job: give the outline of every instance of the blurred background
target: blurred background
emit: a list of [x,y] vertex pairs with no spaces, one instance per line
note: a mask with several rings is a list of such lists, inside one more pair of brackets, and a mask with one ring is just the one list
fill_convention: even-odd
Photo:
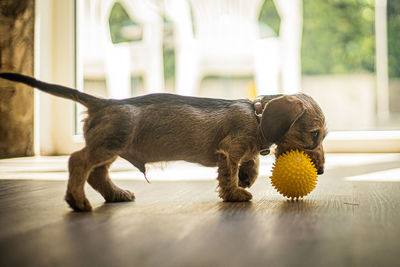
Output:
[[356,130],[398,130],[400,123],[400,1],[391,0],[227,0],[87,0],[76,2],[76,30],[78,86],[89,93],[105,97],[122,98],[157,92],[169,92],[187,95],[226,98],[254,98],[258,95],[265,94],[305,92],[314,97],[321,105],[327,117],[329,131]]

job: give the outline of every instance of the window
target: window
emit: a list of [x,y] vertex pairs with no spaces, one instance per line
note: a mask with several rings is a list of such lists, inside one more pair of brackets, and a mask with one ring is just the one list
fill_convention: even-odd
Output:
[[[174,92],[204,96],[228,98],[252,98],[262,87],[262,75],[255,75],[254,64],[270,69],[265,73],[274,79],[271,94],[282,88],[297,90],[295,80],[299,80],[301,90],[313,96],[321,105],[327,117],[330,133],[327,138],[326,146],[328,151],[400,151],[400,136],[399,132],[400,112],[397,103],[400,96],[399,67],[399,24],[400,7],[395,0],[388,0],[386,8],[379,5],[386,1],[361,0],[357,1],[343,0],[335,1],[311,0],[297,1],[297,8],[286,9],[283,0],[256,0],[247,2],[246,9],[235,9],[242,0],[203,2],[216,4],[224,2],[232,4],[229,13],[219,8],[210,9],[224,12],[213,17],[218,18],[211,29],[199,10],[205,6],[199,6],[203,1],[168,0],[164,1],[114,1],[89,0],[76,2],[76,63],[76,84],[78,88],[99,96],[121,98],[156,92]],[[299,74],[297,79],[296,66],[290,75],[281,70],[293,67],[282,68],[282,64],[290,64],[290,58],[285,60],[279,50],[285,47],[283,40],[300,40],[292,59],[299,58]],[[248,44],[255,32],[261,40],[261,49],[246,50]],[[265,65],[250,56],[256,50],[263,56],[267,56],[271,64]],[[302,28],[290,27],[288,21],[294,19],[301,22]],[[207,34],[211,33],[213,42],[207,42]],[[244,42],[237,41],[238,36],[245,36]],[[180,88],[192,88],[186,92]],[[69,33],[65,38],[74,38]],[[239,58],[228,57],[232,54]],[[245,28],[246,22],[251,28]],[[256,28],[251,22],[256,21]]]

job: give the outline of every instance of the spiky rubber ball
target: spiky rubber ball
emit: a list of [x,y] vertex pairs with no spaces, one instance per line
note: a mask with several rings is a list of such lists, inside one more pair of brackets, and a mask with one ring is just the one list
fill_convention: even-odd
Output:
[[316,187],[317,179],[317,171],[315,166],[310,157],[302,151],[295,150],[291,150],[279,156],[273,166],[271,179],[271,183],[276,190],[285,197],[293,199],[301,198],[307,195]]

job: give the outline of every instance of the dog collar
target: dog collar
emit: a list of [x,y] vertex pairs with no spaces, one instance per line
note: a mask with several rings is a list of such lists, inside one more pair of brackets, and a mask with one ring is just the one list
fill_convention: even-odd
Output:
[[257,118],[260,123],[260,121],[262,115],[263,109],[261,99],[256,98],[253,102],[254,111]]
[[[263,109],[261,99],[258,98],[253,101],[254,114],[255,113],[257,120],[259,124],[259,130],[261,134],[261,138],[265,140],[263,141],[266,141],[266,139],[263,132],[262,133],[262,129],[260,126]],[[262,146],[260,148],[260,155],[265,156],[269,154],[270,153],[270,149],[269,148],[271,144],[266,144],[268,145]]]

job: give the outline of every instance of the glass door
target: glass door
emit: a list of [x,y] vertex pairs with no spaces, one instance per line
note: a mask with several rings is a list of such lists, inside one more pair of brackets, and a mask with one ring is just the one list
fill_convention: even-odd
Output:
[[[180,86],[183,82],[195,88],[182,93],[209,97],[234,98],[252,98],[260,92],[268,92],[268,88],[261,89],[257,59],[266,54],[270,60],[269,71],[264,70],[265,76],[276,72],[277,82],[271,84],[271,93],[301,91],[310,95],[319,102],[326,115],[330,133],[327,138],[327,151],[367,151],[372,146],[371,151],[400,151],[400,108],[398,104],[400,96],[400,2],[395,0],[340,0],[334,1],[316,0],[292,1],[291,6],[283,0],[252,0],[245,5],[240,5],[242,0],[220,1],[203,1],[209,5],[216,5],[220,2],[230,6],[226,9],[219,9],[215,6],[200,6],[200,2],[180,0],[152,0],[148,1],[134,0],[117,1],[109,0],[76,1],[77,84],[83,91],[103,97],[122,98],[157,92],[181,93]],[[221,10],[219,15],[204,19],[201,10]],[[216,28],[223,29],[214,40],[207,39],[207,29],[211,32],[217,32]],[[298,40],[298,45],[285,54],[285,50],[290,44],[290,40]],[[245,22],[251,24],[251,30],[243,30]],[[288,88],[291,79],[300,85]],[[207,28],[210,19],[215,29]],[[224,56],[229,54],[233,46],[232,57]],[[292,74],[287,74],[287,69],[292,69]],[[247,34],[245,38],[238,38],[242,34]],[[302,27],[289,24],[294,22]],[[298,61],[300,67],[293,66]],[[77,124],[77,134],[81,127]]]

